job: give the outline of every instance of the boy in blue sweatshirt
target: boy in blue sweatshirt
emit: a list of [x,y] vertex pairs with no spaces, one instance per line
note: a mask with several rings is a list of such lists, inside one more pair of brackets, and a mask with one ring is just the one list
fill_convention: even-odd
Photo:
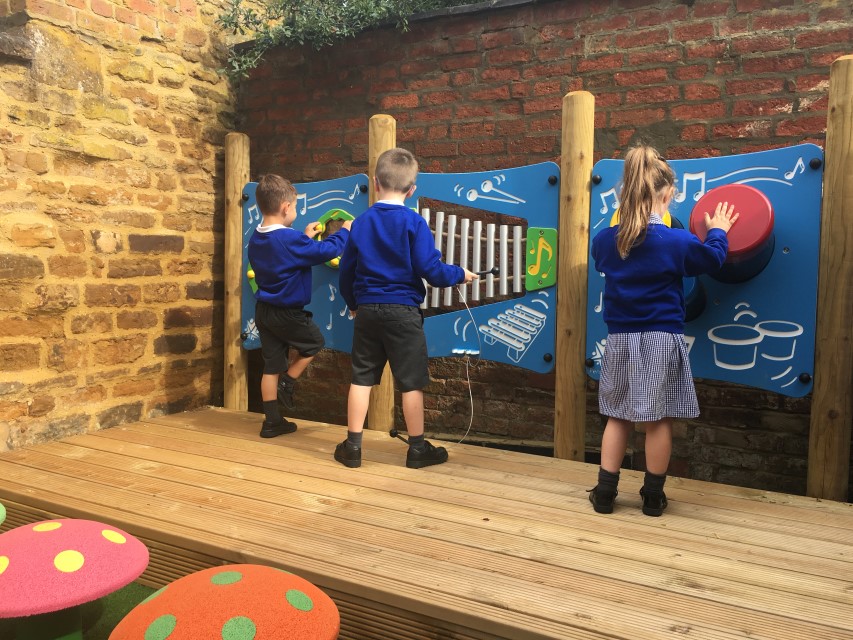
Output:
[[[297,214],[296,205],[297,193],[291,182],[275,174],[266,174],[258,182],[255,199],[264,218],[249,240],[248,254],[258,288],[255,320],[260,336],[264,367],[261,383],[261,392],[265,417],[259,436],[269,438],[296,431],[296,425],[280,416],[278,400],[287,408],[293,408],[293,392],[296,381],[324,345],[324,339],[310,312],[303,309],[311,301],[312,267],[325,262],[341,254],[349,236],[350,221],[344,222],[342,229],[319,242],[313,239],[319,231],[316,223],[308,223],[304,234],[291,228]],[[298,353],[291,363],[287,351],[292,348]]]
[[340,263],[340,291],[354,318],[354,332],[352,349],[352,381],[348,398],[348,436],[336,449],[333,458],[347,467],[354,468],[361,466],[362,429],[368,410],[371,387],[379,383],[387,361],[402,395],[402,407],[409,438],[406,467],[420,468],[445,462],[448,457],[446,448],[434,446],[424,439],[424,410],[422,389],[429,381],[427,348],[420,305],[426,295],[423,280],[436,287],[446,287],[472,281],[477,275],[460,267],[443,263],[431,232],[424,219],[403,203],[414,194],[419,164],[409,151],[396,147],[381,154],[377,161],[374,184],[377,202],[353,222],[351,234]]

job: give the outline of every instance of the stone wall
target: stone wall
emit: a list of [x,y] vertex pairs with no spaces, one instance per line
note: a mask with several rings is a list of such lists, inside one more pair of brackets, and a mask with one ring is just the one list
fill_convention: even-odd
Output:
[[[562,96],[570,90],[590,90],[596,97],[596,157],[617,157],[626,146],[642,139],[657,145],[669,158],[699,157],[758,150],[804,142],[824,143],[829,65],[839,56],[853,52],[853,4],[834,0],[538,1],[413,22],[407,33],[381,28],[319,53],[309,49],[276,51],[241,89],[238,127],[252,138],[252,175],[274,170],[296,181],[325,179],[367,170],[367,119],[379,112],[396,117],[398,143],[416,152],[425,171],[442,172],[485,170],[559,159]],[[672,472],[677,475],[801,493],[805,491],[810,401],[729,385],[699,382],[701,418],[677,424]],[[484,363],[471,372],[476,435],[514,441],[551,441],[553,433],[554,376],[533,375],[508,367]],[[298,416],[344,424],[349,357],[327,351],[319,357],[300,386]],[[469,405],[464,366],[455,360],[434,360],[426,401],[428,430],[460,433],[468,426]],[[601,433],[594,385],[590,383],[588,430],[589,449],[599,446]],[[634,467],[643,467],[643,437],[634,439]]]
[[189,0],[0,0],[0,361],[0,450],[222,401],[223,140],[234,118],[230,86],[216,71],[224,65],[225,48],[213,21],[223,1]]

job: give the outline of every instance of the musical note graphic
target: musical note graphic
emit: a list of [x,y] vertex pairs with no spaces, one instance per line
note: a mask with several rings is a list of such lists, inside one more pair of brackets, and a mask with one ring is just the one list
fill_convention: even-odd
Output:
[[[307,194],[303,193],[301,194],[297,194],[297,211],[298,215],[302,215],[302,216],[306,215],[307,211]],[[301,205],[299,204],[301,200]]]
[[360,190],[358,183],[354,186],[354,190],[353,192],[348,198],[351,202],[357,196]]
[[337,291],[335,287],[330,283],[328,285],[330,290],[329,299],[329,301],[334,301],[336,296],[335,295],[336,291]]
[[616,193],[615,188],[612,188],[607,191],[599,195],[602,201],[602,206],[600,210],[600,214],[607,214],[608,210],[607,198],[612,195],[612,202],[610,203],[610,207],[614,211],[618,208],[619,204],[618,197]]
[[331,312],[329,315],[329,321],[326,325],[326,330],[331,330],[333,327],[333,315]]
[[247,211],[248,217],[247,223],[251,225],[255,220],[255,222],[260,221],[261,217],[260,211],[257,205],[252,205]]
[[599,313],[602,311],[603,307],[603,292],[600,292],[600,298],[599,303],[594,306],[594,311],[595,313]]
[[[528,267],[528,274],[532,276],[539,274],[541,269],[542,255],[546,251],[548,254],[548,258],[549,264],[553,257],[553,249],[550,244],[544,238],[540,236],[536,247],[531,249],[529,253],[532,255],[536,253],[536,260],[535,264]],[[546,273],[542,273],[542,277],[544,278],[548,277],[550,270]]]
[[803,173],[805,168],[804,162],[802,157],[799,157],[794,167],[791,171],[785,173],[784,175],[785,179],[790,180],[798,173]]
[[696,202],[703,196],[706,190],[706,175],[704,171],[693,173],[685,172],[683,176],[683,183],[682,187],[675,196],[674,200],[679,203],[685,201],[688,191],[687,186],[688,182],[699,181],[700,185],[697,191],[694,192],[692,199]]

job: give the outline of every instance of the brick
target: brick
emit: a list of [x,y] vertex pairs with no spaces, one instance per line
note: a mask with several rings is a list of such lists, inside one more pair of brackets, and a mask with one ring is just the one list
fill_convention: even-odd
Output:
[[182,253],[184,246],[184,238],[181,236],[157,234],[146,235],[134,234],[128,234],[128,247],[130,252],[135,253]]
[[696,125],[691,125],[683,127],[680,134],[680,139],[684,141],[703,141],[707,139],[707,134],[706,125],[702,124],[698,124]]
[[621,72],[614,74],[613,78],[618,86],[638,86],[665,83],[668,79],[668,73],[666,69],[648,69],[650,70],[630,71]]
[[80,256],[53,255],[48,258],[48,264],[51,275],[62,278],[78,278],[86,275],[87,271],[87,264]]
[[789,114],[793,112],[793,103],[790,99],[780,98],[775,99],[755,100],[741,100],[737,101],[733,104],[732,113],[733,117],[752,116],[765,116],[785,113]]
[[40,364],[40,347],[36,344],[4,344],[0,346],[0,359],[3,363],[4,371],[20,371],[38,368]]
[[635,109],[631,110],[615,110],[610,112],[609,117],[609,125],[616,127],[627,125],[646,125],[663,120],[665,113],[662,109]]
[[97,416],[97,424],[99,428],[104,429],[114,427],[123,424],[140,421],[142,414],[143,402],[134,402],[116,406],[101,412]]
[[736,138],[749,138],[751,139],[765,137],[771,132],[772,126],[770,121],[750,119],[748,122],[717,124],[713,125],[712,130],[713,137]]
[[617,46],[625,49],[634,48],[663,45],[669,43],[669,33],[667,29],[650,29],[648,30],[630,30],[617,35],[616,40]]
[[750,59],[743,59],[742,64],[743,72],[749,74],[788,72],[804,68],[805,64],[805,57],[801,54],[786,54],[784,55],[772,56],[764,55]]
[[26,247],[30,248],[37,247],[55,247],[57,243],[57,239],[55,231],[53,227],[37,223],[35,224],[13,224],[11,228],[11,238],[12,242],[21,247]]
[[198,340],[198,336],[191,334],[169,334],[158,337],[154,341],[154,351],[156,355],[176,354],[176,355],[189,353],[195,350]]
[[117,314],[116,319],[116,324],[119,329],[146,329],[158,326],[158,317],[156,313],[149,309],[143,309],[131,311],[122,311]]
[[134,362],[144,355],[148,341],[147,335],[126,336],[95,341],[92,346],[92,359],[94,364],[110,366],[118,364]]
[[781,93],[784,89],[784,80],[777,78],[765,78],[763,79],[735,80],[731,80],[726,83],[726,90],[728,94],[733,95],[758,94],[764,94]]
[[799,136],[820,134],[824,134],[826,129],[826,118],[821,116],[807,116],[798,118],[785,120],[778,123],[775,130],[775,135],[780,136]]
[[758,53],[762,52],[783,50],[791,48],[791,39],[786,36],[752,36],[748,37],[731,39],[730,44],[733,51],[740,54]]
[[810,21],[809,13],[801,11],[795,12],[776,12],[765,14],[758,14],[753,16],[752,21],[753,29],[758,30],[779,31],[808,25]]
[[624,57],[622,53],[610,54],[599,56],[592,58],[588,58],[578,61],[577,66],[578,72],[585,72],[589,71],[621,68],[624,62]]
[[711,120],[723,117],[725,114],[725,106],[723,103],[715,102],[714,103],[698,104],[681,105],[673,107],[670,112],[673,119],[678,120]]
[[111,314],[104,312],[94,312],[76,316],[71,319],[71,331],[74,334],[91,333],[99,334],[110,333],[113,329],[113,318]]
[[644,104],[675,101],[679,99],[679,87],[672,85],[667,86],[657,87],[643,89],[632,90],[626,92],[626,104]]
[[713,84],[701,83],[696,83],[694,84],[686,85],[684,89],[684,94],[685,100],[692,101],[702,101],[716,99],[720,98],[721,93],[719,86]]
[[163,271],[159,260],[153,259],[132,259],[118,259],[110,260],[107,275],[108,278],[117,278],[122,279],[145,276],[155,276],[162,275]]
[[134,306],[140,302],[141,292],[140,287],[135,285],[115,285],[87,284],[85,287],[85,301],[87,305],[97,307],[101,306],[112,307]]

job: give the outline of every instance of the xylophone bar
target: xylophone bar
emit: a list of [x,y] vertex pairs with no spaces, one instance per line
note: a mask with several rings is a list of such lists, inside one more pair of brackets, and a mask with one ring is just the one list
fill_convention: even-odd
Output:
[[[522,270],[524,251],[523,227],[512,224],[512,272],[509,271],[510,245],[510,225],[486,224],[484,239],[482,222],[476,219],[471,225],[468,219],[451,214],[446,216],[444,212],[435,212],[435,248],[441,253],[445,262],[456,264],[457,250],[459,255],[458,264],[464,268],[474,271],[492,271],[499,261],[497,280],[499,296],[508,295],[511,282],[513,294],[523,292]],[[490,273],[472,285],[471,299],[476,302],[496,296],[494,273]],[[440,288],[431,288],[421,308],[435,308],[452,305],[454,287],[446,287],[442,296]],[[430,223],[430,210],[426,208],[420,212],[426,223]],[[467,301],[468,285],[461,285],[461,300]],[[480,282],[485,282],[485,296],[481,290]],[[469,265],[469,243],[471,247]]]

